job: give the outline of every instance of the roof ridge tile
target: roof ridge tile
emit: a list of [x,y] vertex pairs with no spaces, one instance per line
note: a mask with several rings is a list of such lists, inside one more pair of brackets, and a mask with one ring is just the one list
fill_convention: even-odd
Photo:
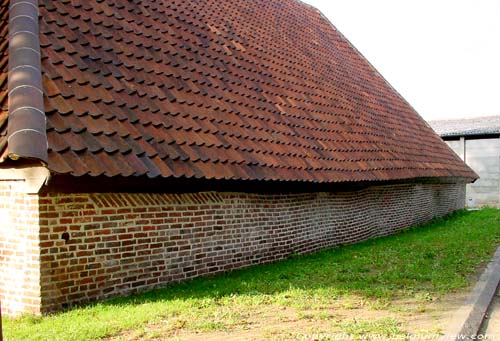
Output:
[[9,113],[7,142],[8,146],[8,158],[15,160],[22,158],[35,159],[48,164],[48,143],[46,131],[46,120],[43,99],[43,94],[39,36],[38,19],[38,0],[11,0],[9,12],[9,53],[8,76]]

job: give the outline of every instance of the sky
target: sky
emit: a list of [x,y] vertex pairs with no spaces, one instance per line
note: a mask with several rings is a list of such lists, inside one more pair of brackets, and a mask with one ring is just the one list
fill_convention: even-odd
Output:
[[424,119],[431,120],[500,115],[500,0],[303,0],[319,9],[332,23],[370,62],[399,93],[411,104]]

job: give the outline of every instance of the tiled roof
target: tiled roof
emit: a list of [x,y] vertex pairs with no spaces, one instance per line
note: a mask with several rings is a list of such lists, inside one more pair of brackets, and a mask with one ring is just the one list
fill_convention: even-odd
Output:
[[463,119],[429,121],[429,123],[434,130],[442,137],[479,135],[500,134],[500,116],[490,116],[486,117],[482,117]]
[[8,21],[9,13],[8,9],[9,5],[9,0],[2,0],[0,3],[0,55],[0,159],[5,157],[2,153],[6,152],[7,137],[6,139],[7,131],[8,101],[7,90],[8,68]]
[[218,179],[330,182],[391,180],[421,177],[460,177],[471,179],[477,177],[441,140],[407,103],[317,10],[296,0],[131,0],[127,1],[39,0],[39,23],[45,112],[47,116],[48,166],[54,174],[164,178],[176,177]]

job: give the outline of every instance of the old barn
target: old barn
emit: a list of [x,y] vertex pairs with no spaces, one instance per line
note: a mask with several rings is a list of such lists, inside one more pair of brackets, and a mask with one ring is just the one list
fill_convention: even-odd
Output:
[[158,287],[173,282],[281,259],[293,253],[301,253],[389,234],[464,207],[464,186],[477,177],[331,23],[316,9],[296,0],[127,0],[60,0],[3,0],[0,9],[1,24],[0,201],[0,293],[3,314],[42,313],[86,302]]

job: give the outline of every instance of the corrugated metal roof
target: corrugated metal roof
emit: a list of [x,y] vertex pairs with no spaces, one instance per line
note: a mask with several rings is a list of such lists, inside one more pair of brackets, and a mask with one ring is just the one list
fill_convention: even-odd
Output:
[[429,123],[436,133],[443,137],[460,136],[483,135],[500,134],[500,116],[489,116],[485,117],[481,117],[463,119],[443,120],[430,121]]
[[316,9],[294,0],[114,1],[56,1],[40,0],[40,33],[50,169],[56,173],[78,176],[173,177],[220,179],[331,182],[388,180],[424,177],[461,177],[471,179],[477,177],[441,140],[409,105]]

